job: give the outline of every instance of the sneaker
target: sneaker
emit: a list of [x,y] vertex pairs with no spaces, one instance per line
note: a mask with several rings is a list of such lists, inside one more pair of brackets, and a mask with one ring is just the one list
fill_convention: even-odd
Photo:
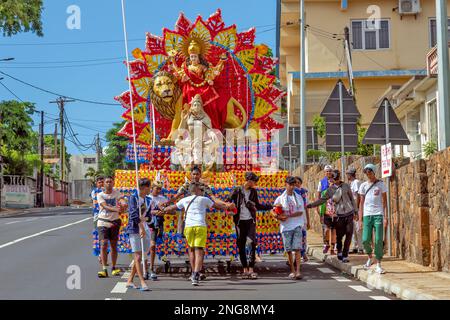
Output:
[[198,286],[199,284],[199,280],[200,276],[199,273],[196,273],[191,276],[192,281],[192,285],[194,286]]
[[343,260],[343,256],[342,253],[338,253],[337,256],[338,260],[342,261]]
[[370,267],[371,267],[373,263],[371,258],[369,258],[364,266],[363,265],[364,269],[368,270],[366,269],[370,269]]
[[157,275],[153,272],[151,272],[150,277],[151,280],[156,281],[157,279]]
[[192,285],[195,286],[199,286],[199,280],[194,278],[193,280],[192,278]]
[[199,280],[205,280],[206,279],[206,275],[201,273],[199,275]]
[[120,274],[121,270],[119,269],[112,269],[111,272],[112,275],[115,276],[120,276]]
[[385,271],[381,266],[382,265],[377,265],[375,269],[375,272],[379,274],[383,274],[387,273]]
[[343,263],[348,263],[349,262],[349,258],[347,257],[343,257],[342,260]]
[[108,277],[108,273],[106,269],[103,270],[98,272],[98,278],[106,278]]

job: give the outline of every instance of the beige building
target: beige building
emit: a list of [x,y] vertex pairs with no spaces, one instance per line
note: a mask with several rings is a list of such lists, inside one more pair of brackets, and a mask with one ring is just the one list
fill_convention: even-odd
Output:
[[[429,0],[305,0],[306,42],[306,104],[307,126],[312,125],[312,120],[315,115],[320,113],[338,79],[342,78],[348,89],[347,59],[344,48],[345,28],[349,29],[348,38],[350,42],[356,101],[361,115],[361,123],[366,126],[371,122],[382,97],[392,95],[399,89],[420,84],[419,89],[427,91],[434,80],[429,80],[425,83],[420,83],[426,75],[426,55],[436,43],[436,22],[435,1]],[[299,24],[299,0],[279,0],[279,54],[280,60],[279,75],[282,83],[288,90],[289,122],[291,126],[298,126],[299,120],[300,31]],[[415,79],[413,84],[408,81]]]

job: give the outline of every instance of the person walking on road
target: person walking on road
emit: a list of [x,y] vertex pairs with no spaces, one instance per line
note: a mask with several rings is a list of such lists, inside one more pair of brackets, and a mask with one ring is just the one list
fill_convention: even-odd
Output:
[[[147,178],[139,179],[139,195],[134,194],[129,197],[129,207],[128,209],[129,213],[128,224],[126,228],[126,232],[129,236],[130,243],[134,258],[131,271],[126,286],[128,288],[136,288],[142,291],[150,291],[145,281],[143,273],[142,259],[147,260],[147,252],[149,251],[151,232],[145,220],[142,216],[147,210],[145,198],[150,192],[150,182]],[[140,281],[140,286],[136,287],[133,282],[136,272]]]
[[101,247],[102,271],[98,272],[98,278],[104,278],[108,277],[106,261],[107,263],[108,249],[108,241],[110,246],[112,266],[111,273],[114,276],[120,276],[120,270],[116,269],[117,255],[118,255],[117,248],[117,243],[121,224],[121,220],[118,214],[124,209],[124,205],[118,203],[123,198],[118,190],[113,190],[114,180],[111,176],[104,179],[104,191],[98,194],[97,199],[99,205],[100,211],[99,211],[97,224],[99,236],[99,240],[101,243]]
[[[259,202],[256,186],[259,178],[254,172],[248,172],[244,175],[246,181],[244,185],[234,189],[228,200],[232,202],[236,207],[237,211],[233,218],[235,225],[237,237],[237,243],[240,261],[243,268],[242,279],[257,279],[258,275],[254,271],[254,267],[256,260],[256,248],[257,244],[256,235],[256,216],[257,210],[271,210],[273,205],[264,205]],[[250,247],[250,262],[247,261],[247,257],[246,246],[247,242],[251,242]]]
[[290,270],[289,278],[298,280],[303,278],[300,272],[301,258],[301,250],[303,246],[303,230],[306,225],[305,218],[305,211],[304,202],[300,194],[294,191],[297,184],[297,179],[290,176],[286,178],[286,189],[281,196],[276,199],[274,203],[275,209],[271,212],[275,218],[280,221],[280,231],[282,235],[284,247],[287,254]]
[[[324,244],[323,253],[327,253],[330,247],[330,241],[328,236],[327,238],[327,230],[331,228],[325,222],[325,220],[330,220],[327,218],[325,218],[327,210],[327,204],[323,204],[317,208],[317,213],[319,214],[322,225],[322,235],[324,240]],[[333,169],[331,165],[326,165],[324,168],[325,175],[323,179],[320,180],[318,184],[316,200],[320,199],[328,188],[329,186],[329,180],[331,179],[332,171]],[[334,247],[330,249],[334,251]]]
[[[352,194],[350,186],[342,181],[341,179],[339,170],[333,170],[332,175],[331,184],[324,195],[318,200],[306,206],[310,208],[316,207],[330,200],[332,200],[335,207],[336,219],[335,225],[336,229],[336,233],[337,255],[338,259],[344,262],[348,262],[348,255],[353,233],[353,224],[354,216],[357,215],[357,207]],[[344,244],[342,243],[343,237],[345,237]]]
[[[98,240],[97,219],[98,221],[99,207],[97,197],[98,194],[103,191],[104,181],[104,177],[100,176],[99,175],[96,179],[96,185],[91,192],[91,198],[93,202],[93,220],[94,224],[93,237],[94,242],[97,238]],[[94,249],[93,255],[98,256],[98,260],[101,265],[102,263],[101,257],[100,253],[100,249]],[[106,264],[107,266],[107,262],[106,260]]]
[[302,230],[302,243],[301,256],[303,260],[303,262],[307,262],[309,260],[307,254],[306,255],[307,249],[307,232],[310,228],[310,221],[309,210],[306,208],[307,204],[307,196],[308,190],[302,187],[303,182],[301,178],[302,177],[296,177],[297,184],[296,185],[295,192],[299,194],[302,197],[305,210],[306,218],[306,225]]
[[[352,252],[362,254],[364,253],[363,249],[362,240],[362,222],[356,214],[353,224],[353,239],[352,237],[353,248]],[[350,168],[346,171],[346,175],[351,188],[352,193],[356,204],[356,207],[359,208],[360,198],[359,193],[359,189],[361,184],[360,180],[356,179],[356,169]]]
[[215,202],[209,198],[202,196],[203,192],[201,183],[197,182],[192,182],[189,187],[191,195],[180,200],[174,205],[166,207],[161,211],[164,213],[168,213],[177,209],[184,209],[185,213],[185,227],[184,232],[189,250],[189,256],[192,272],[191,281],[192,279],[192,285],[197,286],[199,285],[200,277],[200,271],[203,267],[204,249],[206,246],[207,235],[206,212],[209,209],[213,208],[225,210],[230,208],[224,204]]
[[[150,280],[157,280],[157,276],[155,272],[154,265],[156,254],[156,245],[157,239],[162,239],[164,227],[164,218],[160,210],[161,210],[168,200],[165,196],[161,195],[162,187],[162,183],[155,181],[152,185],[152,189],[150,194],[146,198],[147,207],[146,218],[150,231]],[[149,272],[146,273],[148,276]]]
[[[372,256],[372,252],[374,251],[377,264],[375,270],[377,273],[382,274],[386,272],[381,266],[381,261],[383,257],[383,245],[384,229],[387,224],[387,189],[383,181],[377,179],[375,174],[376,168],[374,164],[367,164],[364,168],[364,172],[366,175],[368,180],[361,184],[359,191],[361,197],[359,213],[359,219],[363,221],[363,236],[362,236],[364,248],[368,256],[368,260],[364,266],[365,269],[369,269],[373,265]],[[373,230],[375,231],[374,250],[372,247],[372,236]]]

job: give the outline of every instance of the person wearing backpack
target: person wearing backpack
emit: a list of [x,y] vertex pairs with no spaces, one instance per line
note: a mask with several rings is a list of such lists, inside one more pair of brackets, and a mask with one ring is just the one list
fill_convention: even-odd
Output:
[[[372,252],[374,251],[377,264],[375,270],[376,273],[382,274],[386,272],[381,266],[381,261],[383,257],[383,246],[384,228],[387,224],[387,189],[383,181],[377,179],[375,174],[376,168],[374,164],[367,164],[364,168],[364,172],[369,180],[360,185],[359,193],[361,198],[359,213],[359,218],[363,223],[363,233],[362,237],[363,241],[364,249],[368,255],[368,259],[363,268],[368,269],[373,265],[372,256]],[[373,230],[375,231],[374,250],[372,247],[372,237]]]
[[[353,234],[353,220],[358,211],[353,196],[350,185],[344,183],[341,179],[339,170],[333,170],[332,174],[331,183],[326,192],[320,199],[306,206],[309,208],[314,208],[330,200],[333,202],[335,208],[336,218],[335,222],[336,232],[336,244],[338,253],[337,254],[338,259],[344,262],[349,262],[348,258],[349,250]],[[342,241],[345,235],[344,245]]]
[[[327,253],[330,248],[330,239],[329,235],[332,222],[329,217],[325,214],[334,208],[330,206],[327,207],[326,202],[317,208],[317,213],[319,214],[322,227],[322,234],[324,246],[323,249],[323,253]],[[326,165],[324,168],[325,175],[323,179],[320,180],[318,184],[316,200],[320,199],[325,193],[329,186],[329,181],[331,177],[333,169],[331,165]],[[334,249],[334,244],[332,248],[332,252]]]

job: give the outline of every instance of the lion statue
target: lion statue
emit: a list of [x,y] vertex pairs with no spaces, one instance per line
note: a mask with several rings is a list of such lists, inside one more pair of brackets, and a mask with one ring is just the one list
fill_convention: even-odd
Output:
[[[150,82],[150,99],[155,109],[160,113],[162,117],[168,120],[172,120],[171,130],[169,134],[166,138],[160,141],[164,144],[173,143],[175,133],[179,126],[181,121],[181,115],[183,107],[183,100],[181,88],[177,83],[176,78],[170,72],[164,71],[160,71],[154,75]],[[235,129],[240,129],[244,128],[247,122],[247,114],[243,107],[236,99],[230,98],[227,104],[227,115],[224,128]],[[234,113],[235,107],[239,109],[243,118],[242,120]]]

